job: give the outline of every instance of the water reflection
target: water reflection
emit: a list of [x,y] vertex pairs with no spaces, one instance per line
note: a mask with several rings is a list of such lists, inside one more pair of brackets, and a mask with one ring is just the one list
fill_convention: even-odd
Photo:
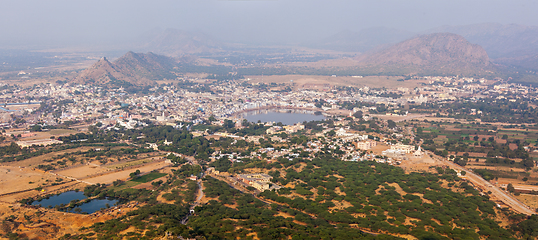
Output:
[[[39,201],[32,202],[32,205],[40,205],[47,208],[62,207],[67,207],[71,202],[75,203],[88,198],[82,193],[84,192],[69,191],[58,195],[52,196],[47,199],[43,199]],[[65,211],[77,213],[88,213],[90,214],[100,210],[103,208],[108,208],[116,204],[119,200],[107,198],[109,199],[94,199],[87,202],[81,203],[74,207],[65,209]]]
[[251,122],[259,122],[257,121],[266,122],[275,122],[273,123],[281,122],[285,125],[292,125],[297,123],[301,123],[305,121],[317,121],[324,120],[326,117],[318,113],[317,116],[315,112],[306,110],[300,110],[278,109],[273,109],[269,110],[260,110],[250,111],[243,114],[241,116]]

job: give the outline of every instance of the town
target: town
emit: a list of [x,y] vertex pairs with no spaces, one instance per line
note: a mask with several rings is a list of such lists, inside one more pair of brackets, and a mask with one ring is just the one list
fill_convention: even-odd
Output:
[[[1,201],[31,203],[70,189],[84,189],[88,191],[117,191],[105,196],[144,202],[141,197],[150,197],[148,190],[161,192],[154,196],[164,202],[191,203],[188,212],[196,218],[200,207],[220,198],[215,197],[214,180],[219,180],[236,190],[267,204],[283,204],[281,197],[296,194],[302,199],[325,202],[322,193],[339,196],[338,191],[329,187],[318,189],[308,180],[294,175],[322,166],[313,162],[330,157],[343,163],[360,162],[391,165],[410,174],[418,172],[448,174],[461,179],[479,194],[487,194],[500,211],[513,211],[518,214],[533,215],[538,207],[536,165],[533,159],[538,148],[535,96],[538,90],[532,87],[506,83],[501,79],[480,79],[453,77],[412,77],[401,81],[414,81],[415,87],[379,88],[365,86],[359,87],[285,83],[267,83],[245,79],[221,81],[206,79],[184,79],[176,83],[165,83],[137,92],[128,92],[123,88],[109,89],[101,87],[58,82],[28,86],[3,85],[1,89],[3,148],[2,169],[6,175],[16,174],[17,178],[0,180],[5,190],[0,196]],[[278,119],[273,121],[249,121],[245,118],[272,113],[293,114],[319,117],[318,121],[306,120],[285,124]],[[482,103],[513,103],[509,113],[500,118]],[[329,209],[345,209],[351,200],[334,200]],[[178,177],[184,179],[177,183],[185,193],[181,195],[177,189],[167,193],[171,183]],[[56,210],[83,212],[78,205],[69,204]],[[494,152],[506,142],[507,152]],[[125,194],[130,191],[136,191],[139,196]],[[519,133],[526,134],[526,139],[519,138]],[[189,215],[180,221],[188,222]]]

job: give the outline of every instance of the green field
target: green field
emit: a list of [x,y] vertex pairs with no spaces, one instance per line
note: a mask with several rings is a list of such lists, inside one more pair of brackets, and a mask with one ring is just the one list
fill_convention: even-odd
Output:
[[132,182],[143,183],[149,182],[156,179],[167,175],[166,173],[152,172],[151,173],[141,176],[135,179],[131,180]]

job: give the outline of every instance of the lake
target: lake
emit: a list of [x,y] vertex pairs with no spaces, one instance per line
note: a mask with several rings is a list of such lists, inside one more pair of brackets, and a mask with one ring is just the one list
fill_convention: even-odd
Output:
[[318,121],[326,119],[324,115],[315,115],[313,111],[297,110],[288,110],[286,109],[282,110],[274,109],[269,110],[262,110],[250,111],[243,114],[242,117],[251,122],[259,122],[257,121],[266,122],[274,122],[276,123],[281,122],[285,125],[292,125],[297,123],[301,123],[305,121]]
[[[41,205],[42,207],[49,208],[61,205],[62,204],[69,205],[70,202],[74,200],[83,200],[87,198],[82,191],[77,192],[75,191],[69,191],[61,194],[52,196],[47,199],[43,199],[40,201],[36,201],[32,202],[32,205]],[[80,213],[81,212],[85,212],[89,214],[93,213],[97,211],[101,210],[101,208],[107,208],[106,205],[112,206],[119,201],[118,200],[112,199],[94,199],[77,207],[81,209]],[[68,212],[75,212],[74,208]]]

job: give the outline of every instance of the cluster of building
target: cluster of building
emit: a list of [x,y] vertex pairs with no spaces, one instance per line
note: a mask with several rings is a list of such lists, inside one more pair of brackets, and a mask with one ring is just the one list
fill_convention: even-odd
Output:
[[[13,124],[17,118],[24,118],[27,124],[43,123],[53,125],[59,122],[98,119],[103,122],[117,123],[127,128],[133,128],[148,120],[165,124],[180,121],[197,123],[213,117],[217,119],[233,119],[239,121],[243,112],[262,109],[274,108],[307,109],[317,111],[340,109],[344,102],[361,102],[365,104],[384,104],[388,106],[399,106],[449,100],[465,97],[495,96],[505,98],[518,98],[537,94],[536,88],[512,84],[499,84],[501,80],[493,80],[452,77],[425,77],[417,79],[426,82],[423,86],[414,88],[378,89],[366,87],[342,90],[334,87],[320,91],[314,89],[300,88],[286,92],[274,91],[270,88],[260,88],[255,84],[247,84],[243,81],[230,81],[225,84],[211,85],[199,83],[189,87],[179,84],[162,85],[151,88],[149,93],[127,93],[124,88],[110,89],[94,86],[67,84],[41,84],[26,88],[14,86],[0,86],[0,103],[5,104],[0,110],[0,124]],[[375,105],[352,109],[354,111],[378,111]],[[14,108],[13,104],[22,104],[33,103],[32,107]],[[407,111],[394,110],[386,113],[404,115]],[[293,132],[297,130],[290,126],[286,131]]]
[[237,178],[237,180],[255,188],[260,191],[271,190],[275,189],[276,190],[280,189],[281,187],[271,182],[272,176],[266,174],[260,173],[257,173],[253,174],[238,174],[236,178]]

